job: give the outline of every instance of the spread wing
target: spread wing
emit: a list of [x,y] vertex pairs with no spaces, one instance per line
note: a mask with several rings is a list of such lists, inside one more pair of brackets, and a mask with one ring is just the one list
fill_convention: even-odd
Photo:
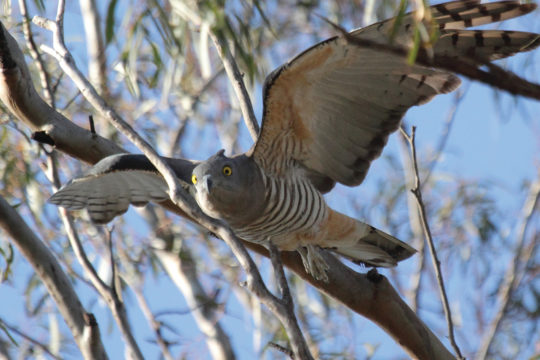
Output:
[[[275,71],[266,80],[264,91],[264,109],[262,126],[259,138],[250,153],[266,173],[277,174],[286,172],[292,164],[300,164],[319,191],[327,192],[338,182],[351,186],[361,184],[372,161],[379,156],[390,134],[398,128],[402,117],[409,108],[426,102],[436,95],[454,90],[461,83],[457,77],[447,72],[415,65],[408,65],[404,57],[349,43],[342,37],[335,37],[315,45]],[[439,24],[440,37],[434,48],[435,53],[450,56],[474,55],[476,59],[492,60],[535,48],[539,43],[537,34],[519,32],[462,30],[462,28],[506,19],[530,12],[535,8],[534,4],[521,5],[514,0],[481,5],[478,1],[456,1],[432,7],[432,18]],[[395,26],[393,18],[350,33],[351,36],[388,44],[390,33]],[[412,41],[414,24],[411,13],[402,18],[394,40],[394,45],[407,46]]]
[[[99,224],[107,223],[117,216],[126,212],[130,204],[137,206],[145,206],[149,201],[160,202],[169,199],[168,187],[165,181],[148,159],[144,155],[124,154],[117,154],[106,157],[96,164],[83,176],[72,180],[65,185],[49,199],[49,202],[68,209],[74,210],[87,208],[92,221]],[[168,164],[175,172],[178,177],[186,182],[190,182],[191,174],[197,163],[190,160],[165,158]]]

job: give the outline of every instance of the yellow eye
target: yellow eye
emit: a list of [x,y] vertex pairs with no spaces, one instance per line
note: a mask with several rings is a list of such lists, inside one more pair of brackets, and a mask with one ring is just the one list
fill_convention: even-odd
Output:
[[191,179],[193,184],[197,184],[197,176],[194,174],[193,173]]
[[231,167],[226,165],[226,166],[223,167],[222,171],[225,176],[230,176],[232,173],[232,169]]

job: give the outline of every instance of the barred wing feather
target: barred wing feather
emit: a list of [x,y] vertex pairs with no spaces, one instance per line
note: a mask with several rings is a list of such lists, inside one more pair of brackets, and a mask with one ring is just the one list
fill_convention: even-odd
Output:
[[[130,204],[137,206],[143,206],[150,202],[161,202],[169,199],[168,187],[165,181],[148,159],[144,155],[132,154],[116,154],[104,158],[90,169],[85,175],[70,181],[51,197],[48,201],[59,206],[74,210],[86,208],[92,221],[99,224],[107,223],[117,216],[126,212]],[[183,159],[163,158],[174,171],[179,178],[186,182],[191,178],[192,170],[198,162]]]
[[[399,55],[349,43],[342,37],[335,37],[315,45],[273,72],[265,82],[263,121],[259,139],[251,150],[253,158],[268,174],[285,175],[292,164],[298,164],[321,192],[328,192],[336,182],[354,187],[362,182],[372,161],[379,156],[390,134],[398,128],[402,117],[410,107],[425,103],[436,95],[452,91],[461,83],[455,75],[443,71],[409,64]],[[522,15],[536,9],[534,4],[520,4],[516,1],[504,1],[482,5],[477,1],[457,1],[431,7],[433,19],[440,25],[440,39],[434,46],[434,54],[449,57],[473,56],[476,61],[489,61],[534,48],[540,44],[537,34],[495,30],[461,30],[468,26],[485,24]],[[394,18],[351,32],[351,36],[387,44],[394,25]],[[406,47],[412,42],[413,14],[405,14],[397,30],[393,45]]]

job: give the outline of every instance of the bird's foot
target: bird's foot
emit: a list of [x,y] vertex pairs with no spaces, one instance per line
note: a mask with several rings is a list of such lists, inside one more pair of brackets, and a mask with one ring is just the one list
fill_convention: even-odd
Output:
[[297,250],[301,256],[302,260],[304,266],[306,271],[310,274],[317,280],[328,282],[328,278],[327,271],[329,267],[320,252],[322,250],[318,247],[313,245],[308,244],[308,245],[300,247]]

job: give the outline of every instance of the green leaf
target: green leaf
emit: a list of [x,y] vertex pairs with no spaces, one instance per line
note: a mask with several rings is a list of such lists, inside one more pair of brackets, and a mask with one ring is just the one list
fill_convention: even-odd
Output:
[[272,26],[267,16],[263,10],[261,6],[261,5],[260,1],[256,0],[254,2],[255,7],[260,15],[264,23],[274,37],[277,38],[277,35]]
[[406,13],[408,2],[407,0],[401,0],[399,8],[398,14],[395,19],[395,22],[394,22],[389,35],[390,43],[394,43],[393,42],[402,22],[403,18]]
[[45,4],[43,0],[34,0],[34,3],[39,12],[41,13],[45,12]]
[[107,45],[110,43],[114,35],[115,16],[115,12],[117,3],[117,0],[112,0],[109,4],[107,11],[106,22],[105,36],[106,44]]
[[418,27],[419,26],[421,26],[421,24],[416,24],[414,32],[414,36],[413,47],[410,49],[407,60],[409,64],[413,65],[417,57],[421,42],[420,31]]
[[12,272],[11,267],[13,263],[14,258],[14,254],[12,245],[10,243],[8,244],[7,253],[4,249],[0,248],[0,255],[4,258],[6,263],[5,270],[1,271],[0,274],[0,283],[5,281],[11,273]]
[[13,344],[18,347],[18,343],[16,341],[12,336],[8,329],[0,319],[0,329],[4,331],[4,332]]

